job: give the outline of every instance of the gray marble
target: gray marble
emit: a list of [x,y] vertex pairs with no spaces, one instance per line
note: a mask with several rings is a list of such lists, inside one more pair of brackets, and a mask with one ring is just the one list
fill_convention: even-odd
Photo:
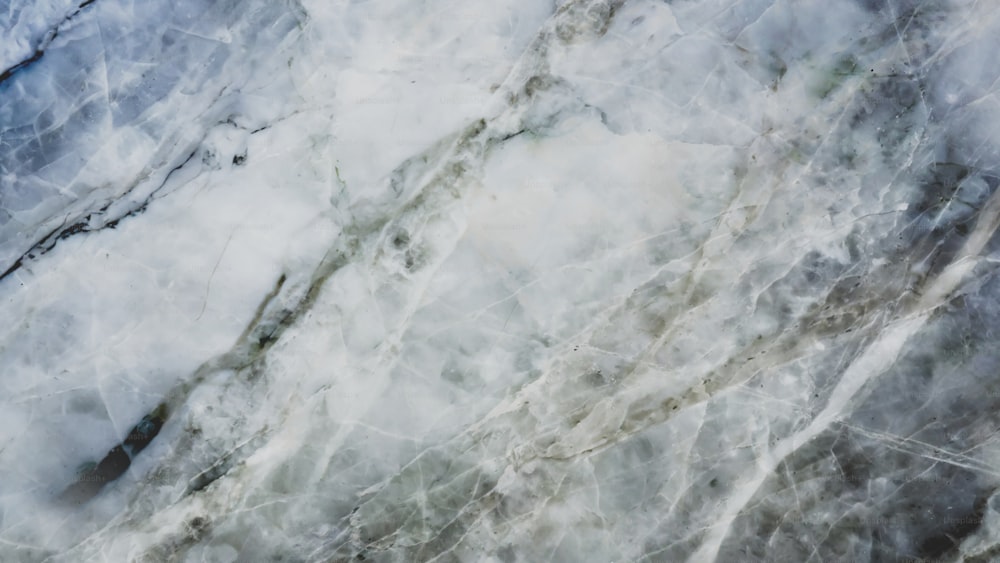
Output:
[[985,0],[506,0],[460,3],[443,0],[0,0],[0,551],[0,562],[805,562],[1000,561],[1000,348],[1000,238],[1000,9]]

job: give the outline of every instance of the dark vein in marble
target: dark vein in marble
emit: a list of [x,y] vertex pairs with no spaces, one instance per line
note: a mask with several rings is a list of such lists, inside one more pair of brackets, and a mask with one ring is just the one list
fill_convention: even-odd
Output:
[[19,71],[24,69],[41,59],[44,55],[47,48],[57,37],[60,30],[84,9],[95,2],[97,0],[86,0],[78,5],[76,9],[45,34],[33,53],[27,58],[17,63],[0,73],[0,86]]
[[[132,433],[152,421],[156,423],[156,430],[142,446],[127,451],[127,441],[111,449],[100,463],[69,486],[59,497],[63,502],[84,503],[98,494],[106,484],[124,475],[131,462],[131,455],[136,454],[148,445],[167,421],[169,413],[180,410],[192,391],[206,380],[210,375],[221,371],[248,372],[247,377],[252,378],[271,348],[287,330],[312,308],[326,282],[353,259],[361,245],[361,237],[380,234],[391,220],[389,216],[383,216],[352,229],[353,233],[336,240],[310,275],[306,284],[289,284],[287,274],[280,275],[271,291],[262,300],[246,328],[229,351],[202,364],[189,379],[176,386],[155,409],[134,427]],[[203,490],[227,473],[256,449],[256,445],[265,437],[262,432],[253,439],[222,456],[203,471],[189,480],[187,494],[193,494]],[[452,150],[460,150],[485,131],[485,121],[479,120],[465,129],[452,146]],[[403,213],[421,206],[421,197],[404,206]],[[444,184],[442,177],[435,177],[430,183]]]
[[57,246],[58,242],[78,234],[96,232],[109,228],[114,230],[120,222],[126,218],[140,215],[147,210],[150,203],[169,181],[172,176],[194,158],[199,149],[195,147],[181,163],[175,166],[168,172],[159,186],[150,193],[148,197],[137,206],[127,211],[121,215],[102,224],[95,226],[91,222],[102,215],[117,201],[131,193],[131,189],[120,196],[109,201],[96,211],[89,213],[80,220],[67,227],[63,224],[46,234],[27,251],[14,261],[0,276],[0,282],[21,268],[26,260],[34,259],[49,252]]
[[105,485],[121,477],[130,466],[133,458],[150,444],[160,431],[169,414],[166,405],[161,403],[130,430],[122,442],[111,449],[99,463],[79,475],[78,479],[60,495],[59,500],[71,504],[80,504],[96,496]]
[[[96,211],[91,212],[68,227],[63,224],[44,235],[0,274],[0,282],[24,266],[25,261],[37,258],[51,251],[62,240],[78,234],[96,232],[109,228],[115,229],[122,220],[139,215],[146,211],[149,205],[170,181],[174,174],[186,166],[200,151],[205,139],[204,135],[182,161],[170,169],[159,184],[141,203],[122,214],[95,227],[92,222],[106,213],[114,203],[129,195],[139,183],[139,181],[124,193],[111,199]],[[246,152],[233,156],[232,165],[239,166],[244,165],[247,157]],[[253,135],[268,130],[273,124],[267,123],[249,132]],[[230,119],[225,122],[230,123],[236,128],[247,129]],[[88,0],[81,8],[97,0]]]

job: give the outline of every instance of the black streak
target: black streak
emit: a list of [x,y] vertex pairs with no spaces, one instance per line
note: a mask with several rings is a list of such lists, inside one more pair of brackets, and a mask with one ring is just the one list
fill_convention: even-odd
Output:
[[162,182],[141,205],[119,217],[107,222],[96,228],[90,227],[90,222],[95,214],[99,215],[104,213],[113,202],[108,203],[95,213],[89,214],[81,220],[66,228],[60,227],[50,232],[44,236],[0,275],[0,281],[22,267],[25,258],[34,258],[50,251],[57,245],[59,241],[80,233],[95,232],[108,228],[115,229],[122,219],[140,214],[146,210],[152,198],[169,180],[174,173],[188,163],[197,153],[197,149],[186,157],[184,161],[170,170]]
[[160,431],[168,415],[166,404],[161,404],[131,429],[128,434],[120,444],[113,447],[94,468],[84,473],[60,495],[60,500],[73,504],[80,504],[96,496],[106,484],[119,478],[125,473],[131,464],[132,458],[148,446]]
[[60,29],[85,8],[97,0],[86,0],[79,5],[77,9],[67,16],[54,28],[48,32],[32,55],[0,73],[0,84],[2,84],[17,72],[38,61],[44,56],[45,50],[58,35]]
[[505,136],[500,139],[500,142],[503,142],[518,136],[526,132],[526,129],[522,129],[516,132]]
[[1,84],[11,77],[15,73],[20,70],[42,58],[44,51],[40,49],[34,52],[30,57],[22,61],[7,69],[2,73],[0,73],[0,84]]

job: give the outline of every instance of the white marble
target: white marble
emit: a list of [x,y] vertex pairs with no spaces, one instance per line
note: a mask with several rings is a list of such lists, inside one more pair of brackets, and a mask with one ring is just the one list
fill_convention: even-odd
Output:
[[984,0],[593,0],[472,2],[377,0],[112,0],[35,2],[0,1],[0,317],[0,562],[341,562],[657,562],[992,561],[1000,559],[1000,357],[993,340],[1000,322],[1000,192],[1000,11]]

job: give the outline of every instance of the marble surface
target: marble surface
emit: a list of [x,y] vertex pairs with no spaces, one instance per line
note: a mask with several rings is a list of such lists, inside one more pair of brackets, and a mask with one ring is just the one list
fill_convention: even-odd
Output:
[[0,461],[0,562],[728,562],[1000,561],[1000,349],[995,345],[1000,318],[1000,96],[1000,9],[990,0],[409,0],[0,0]]

